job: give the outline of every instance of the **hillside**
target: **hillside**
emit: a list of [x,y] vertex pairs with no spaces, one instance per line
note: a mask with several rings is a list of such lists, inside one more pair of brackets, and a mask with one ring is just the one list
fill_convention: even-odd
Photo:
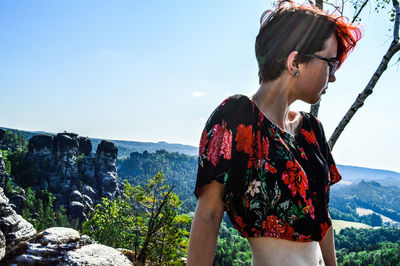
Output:
[[400,173],[395,172],[387,170],[375,169],[354,166],[338,165],[338,169],[342,176],[344,181],[353,183],[357,183],[362,180],[367,181],[374,181],[386,186],[396,186],[400,187]]

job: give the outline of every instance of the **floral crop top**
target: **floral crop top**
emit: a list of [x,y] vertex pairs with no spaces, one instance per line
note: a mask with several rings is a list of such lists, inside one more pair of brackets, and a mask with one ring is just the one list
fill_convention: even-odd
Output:
[[331,223],[328,212],[329,194],[329,187],[341,179],[326,141],[322,125],[313,115],[301,111],[303,120],[299,134],[293,137],[268,120],[258,108],[246,95],[235,95],[228,98],[217,107],[208,120],[202,133],[199,150],[198,169],[195,193],[197,198],[200,188],[214,180],[225,185],[224,205],[230,219],[235,227],[243,237],[271,237],[305,242],[322,240]]

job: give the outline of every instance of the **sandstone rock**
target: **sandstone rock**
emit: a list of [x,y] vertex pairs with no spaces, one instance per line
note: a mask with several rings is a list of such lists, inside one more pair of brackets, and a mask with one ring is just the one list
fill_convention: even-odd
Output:
[[40,244],[47,245],[48,243],[57,244],[68,244],[72,242],[76,242],[80,239],[80,235],[79,232],[71,228],[61,227],[54,227],[47,229],[42,232],[38,234],[38,238],[41,238],[40,242],[42,243]]
[[92,150],[92,145],[90,139],[89,139],[85,137],[79,137],[78,141],[79,143],[79,153],[88,156],[91,154]]
[[79,145],[77,138],[78,135],[73,133],[58,133],[54,138],[54,151],[56,162],[57,168],[62,176],[69,178],[78,176],[78,167],[77,160]]
[[93,206],[93,201],[92,200],[89,196],[85,195],[83,195],[83,202],[89,204],[87,205]]
[[9,204],[9,199],[4,195],[2,187],[0,189],[0,231],[2,231],[6,239],[6,243],[11,243],[15,241],[20,241],[28,238],[34,235],[36,231],[33,226],[24,219],[13,210]]
[[0,151],[0,187],[3,188],[4,188],[7,182],[9,177],[7,172],[5,168],[5,164],[3,158],[2,159],[2,154]]
[[109,197],[114,197],[118,192],[117,180],[118,178],[116,166],[116,159],[118,150],[112,142],[107,141],[103,140],[98,146],[95,157],[95,175],[98,186],[102,196]]
[[79,249],[67,252],[67,253],[64,257],[64,261],[62,265],[115,265],[121,265],[119,266],[128,265],[133,265],[131,261],[124,255],[119,251],[110,247],[98,244],[93,244],[84,246]]
[[110,247],[95,244],[93,240],[87,235],[80,236],[76,230],[70,228],[56,227],[47,229],[26,241],[23,241],[15,245],[7,246],[7,252],[5,256],[0,262],[1,265],[90,265],[133,265],[128,259],[117,250]]
[[32,137],[29,141],[28,146],[28,152],[33,153],[39,152],[45,150],[51,151],[52,153],[53,147],[53,142],[52,137],[48,135],[40,134],[41,135],[36,135]]
[[74,201],[81,202],[83,201],[83,197],[81,193],[77,190],[75,190],[71,192],[69,196],[71,202]]
[[91,186],[85,185],[84,185],[81,190],[83,195],[87,195],[90,199],[95,200],[98,198],[98,194],[97,193]]
[[117,177],[118,178],[117,174],[114,172],[107,172],[104,176],[102,182],[102,196],[111,198],[115,197],[116,192],[117,192],[118,181]]
[[81,222],[87,221],[88,219],[85,213],[84,212],[84,205],[81,203],[76,201],[72,201],[69,206],[69,218],[70,220],[74,220],[78,219]]
[[4,235],[0,230],[0,260],[4,257],[6,248],[6,240]]

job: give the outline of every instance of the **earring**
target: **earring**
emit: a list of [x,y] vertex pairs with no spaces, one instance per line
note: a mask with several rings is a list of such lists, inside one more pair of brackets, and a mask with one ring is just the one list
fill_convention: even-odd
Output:
[[293,75],[293,77],[298,77],[299,73],[299,70],[297,69],[295,69]]

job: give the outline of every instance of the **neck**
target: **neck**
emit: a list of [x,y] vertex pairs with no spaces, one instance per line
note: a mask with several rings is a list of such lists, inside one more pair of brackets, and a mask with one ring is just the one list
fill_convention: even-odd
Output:
[[290,96],[290,92],[293,85],[292,79],[279,78],[273,81],[262,83],[257,92],[253,95],[252,99],[264,115],[283,130],[293,134],[292,125],[290,120],[289,111],[290,106],[294,101]]

